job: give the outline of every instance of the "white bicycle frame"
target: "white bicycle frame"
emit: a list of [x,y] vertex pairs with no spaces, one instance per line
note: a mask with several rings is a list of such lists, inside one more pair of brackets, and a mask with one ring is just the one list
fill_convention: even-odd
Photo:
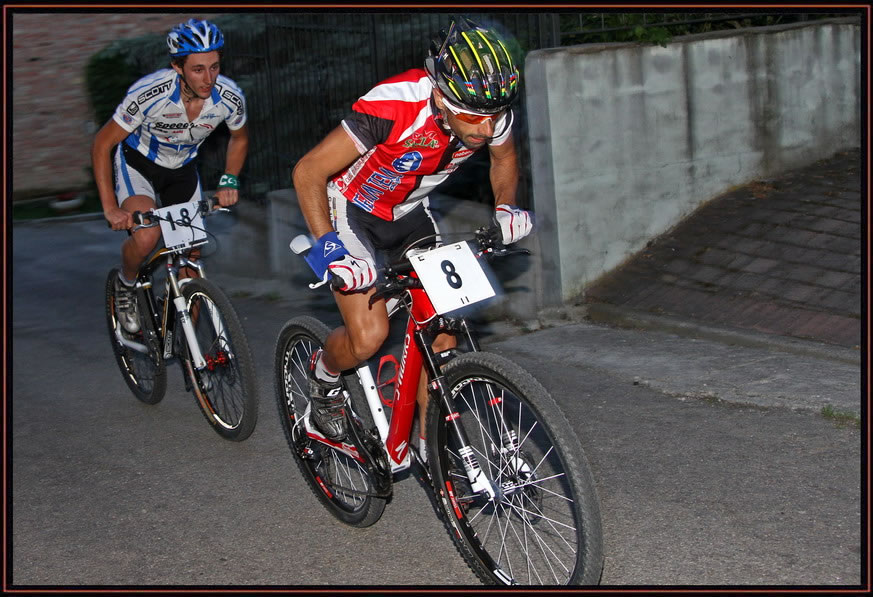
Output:
[[[166,295],[168,299],[172,297],[192,359],[194,369],[201,370],[207,365],[196,337],[190,315],[181,288],[192,279],[186,278],[179,280],[176,274],[175,258],[167,257],[167,278]],[[163,208],[155,208],[146,213],[162,219],[175,217],[174,212],[190,209],[192,213],[199,213],[199,201],[193,201],[181,204]],[[191,248],[206,243],[205,236],[191,240],[181,239],[177,236],[173,241],[174,246],[158,255],[163,256],[167,253],[178,255]],[[143,344],[124,338],[121,332],[120,324],[116,322],[115,337],[119,343],[135,351],[148,354],[148,348]],[[218,311],[211,302],[206,304],[211,320],[219,338],[224,338],[224,330]],[[179,261],[179,266],[196,269],[200,278],[206,278],[203,266],[198,262],[182,257]],[[132,232],[139,229],[157,226],[159,221],[151,224],[134,226]],[[165,304],[162,323],[165,329],[169,306]],[[172,355],[171,346],[164,346],[163,350],[165,359]],[[144,284],[137,280],[136,288],[147,288],[151,286],[151,282]],[[162,238],[166,241],[165,228],[161,226]]]

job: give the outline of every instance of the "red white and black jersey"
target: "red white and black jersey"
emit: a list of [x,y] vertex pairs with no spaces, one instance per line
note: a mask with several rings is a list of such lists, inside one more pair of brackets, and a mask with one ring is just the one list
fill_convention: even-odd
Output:
[[[380,83],[354,103],[351,114],[340,123],[363,155],[331,181],[345,198],[367,212],[387,221],[398,219],[410,211],[476,150],[467,149],[443,124],[432,97],[433,86],[423,69],[413,69],[390,78]],[[512,121],[511,111],[507,111],[495,123],[495,135],[489,144],[499,145],[509,140]]]

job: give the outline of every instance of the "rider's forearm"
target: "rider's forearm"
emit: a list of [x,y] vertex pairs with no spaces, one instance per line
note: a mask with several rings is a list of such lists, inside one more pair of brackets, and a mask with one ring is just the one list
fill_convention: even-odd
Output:
[[495,206],[504,204],[515,205],[519,176],[519,171],[517,161],[514,152],[509,156],[502,159],[496,159],[494,155],[491,156],[491,163],[489,175],[492,189],[495,199]]
[[245,162],[247,156],[248,144],[248,135],[237,135],[231,137],[228,143],[226,155],[226,163],[224,173],[239,176]]
[[295,167],[292,175],[299,205],[305,220],[312,235],[317,239],[333,230],[330,214],[326,189],[327,183],[327,177],[312,171],[308,166],[304,157]]

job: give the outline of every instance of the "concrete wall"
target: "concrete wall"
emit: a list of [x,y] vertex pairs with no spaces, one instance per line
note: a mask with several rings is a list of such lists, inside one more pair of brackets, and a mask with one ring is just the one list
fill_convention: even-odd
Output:
[[540,258],[527,279],[540,290],[522,310],[558,305],[579,297],[586,284],[619,265],[656,236],[668,230],[703,203],[735,186],[827,157],[839,150],[861,144],[860,28],[856,21],[840,19],[807,24],[762,28],[675,38],[666,48],[636,44],[596,44],[535,51],[528,55],[525,66],[534,204],[538,223],[537,251]]
[[[860,145],[860,29],[856,23],[839,21],[807,25],[757,29],[677,38],[665,48],[631,44],[588,45],[531,52],[525,70],[537,234],[519,243],[533,252],[531,257],[514,257],[496,266],[504,294],[489,307],[489,316],[533,320],[542,309],[579,300],[586,284],[621,264],[653,238],[673,227],[700,205],[736,186],[825,158],[839,150]],[[306,264],[287,247],[293,236],[307,231],[292,188],[270,192],[266,206],[240,205],[234,220],[216,227],[221,243],[209,268],[210,274],[230,274],[275,282],[276,288],[299,287],[312,280]],[[486,205],[433,194],[432,207],[443,232],[466,232],[488,223],[492,209]]]

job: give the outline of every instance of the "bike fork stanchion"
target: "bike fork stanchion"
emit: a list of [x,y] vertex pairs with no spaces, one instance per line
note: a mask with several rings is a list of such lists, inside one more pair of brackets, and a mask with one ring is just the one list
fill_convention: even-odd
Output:
[[417,342],[424,359],[431,378],[429,387],[432,397],[438,398],[443,404],[446,415],[446,421],[449,425],[449,433],[454,433],[458,441],[458,452],[468,479],[474,492],[487,494],[492,501],[496,496],[495,489],[480,466],[468,439],[465,430],[458,420],[459,415],[455,408],[453,401],[445,387],[444,377],[439,371],[434,361],[432,352],[427,349],[427,342],[423,333],[419,331],[415,333]]
[[192,321],[183,295],[180,290],[178,280],[174,271],[171,268],[168,272],[168,276],[172,290],[174,304],[179,315],[180,321],[183,327],[195,369],[202,370],[206,365],[206,363],[196,338]]
[[443,404],[446,414],[446,421],[449,425],[448,433],[454,433],[458,442],[458,453],[472,489],[476,493],[486,493],[491,501],[496,497],[495,489],[480,466],[474,452],[467,438],[466,432],[458,421],[460,415],[455,409],[453,402],[445,388],[442,376],[431,381],[430,388],[433,394],[439,397]]

